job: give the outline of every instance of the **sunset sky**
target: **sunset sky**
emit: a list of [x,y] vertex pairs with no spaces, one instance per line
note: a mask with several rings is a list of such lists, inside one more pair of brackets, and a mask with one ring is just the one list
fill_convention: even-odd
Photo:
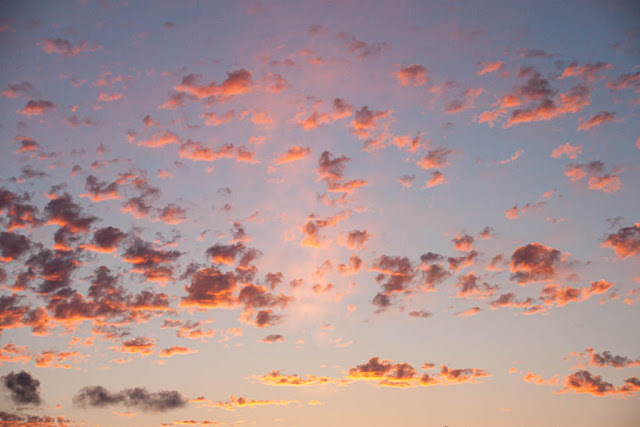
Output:
[[0,425],[105,426],[242,425],[271,426],[634,426],[640,421],[640,8],[635,1],[275,1],[15,1],[0,1],[0,181]]

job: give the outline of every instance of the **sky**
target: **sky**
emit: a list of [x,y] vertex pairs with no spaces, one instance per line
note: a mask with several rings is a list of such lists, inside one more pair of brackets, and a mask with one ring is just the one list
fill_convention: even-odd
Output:
[[0,411],[0,425],[169,426],[177,425],[336,426],[633,426],[640,420],[640,186],[640,8],[635,1],[199,1],[82,1],[0,1]]

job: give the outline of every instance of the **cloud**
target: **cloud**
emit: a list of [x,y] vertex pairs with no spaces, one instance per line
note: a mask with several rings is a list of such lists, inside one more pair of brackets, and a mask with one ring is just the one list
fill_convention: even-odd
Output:
[[280,153],[274,162],[277,165],[279,165],[303,159],[309,156],[311,151],[310,147],[293,146],[283,153]]
[[455,313],[456,318],[457,317],[471,317],[476,315],[479,313],[480,309],[479,307],[473,307],[457,313]]
[[282,342],[284,341],[284,337],[282,335],[276,334],[270,334],[261,340],[264,341],[262,342],[269,343]]
[[148,281],[154,282],[165,283],[173,279],[173,267],[171,264],[179,258],[183,253],[173,250],[168,251],[160,249],[155,249],[152,244],[136,237],[127,247],[122,256],[122,261],[132,264],[132,271],[143,274]]
[[514,280],[523,285],[541,281],[548,281],[554,279],[557,274],[557,267],[562,263],[561,252],[555,249],[548,247],[536,242],[519,247],[513,252],[511,259],[510,268],[512,273],[510,279]]
[[194,96],[199,99],[203,99],[210,103],[224,101],[232,97],[248,93],[253,90],[253,77],[251,72],[245,69],[239,69],[227,73],[227,77],[222,83],[218,84],[214,82],[207,84],[198,84],[202,76],[197,74],[191,74],[184,76],[181,84],[173,88],[179,93],[185,93]]
[[162,412],[185,407],[189,401],[176,391],[170,391],[148,392],[146,388],[138,387],[129,389],[125,389],[116,393],[110,391],[102,386],[88,386],[81,389],[73,398],[73,403],[78,406],[85,408],[90,407],[95,407],[100,408],[120,404],[148,412]]
[[40,382],[29,373],[25,371],[17,372],[11,372],[0,378],[2,384],[10,393],[10,397],[13,402],[18,405],[40,405],[42,400],[40,396]]
[[25,236],[18,234],[4,231],[0,233],[0,261],[7,263],[9,263],[19,258],[26,253],[31,247],[31,240]]
[[419,161],[416,164],[426,170],[433,169],[437,169],[445,167],[450,165],[449,157],[454,153],[454,150],[442,147],[428,151],[426,155]]
[[498,288],[498,285],[492,286],[485,282],[480,282],[480,279],[472,272],[466,275],[459,275],[456,287],[459,289],[456,297],[461,298],[484,299],[494,294]]
[[535,374],[531,372],[527,372],[523,378],[523,382],[530,382],[537,385],[557,385],[559,381],[559,377],[557,375],[545,380],[541,375]]
[[117,182],[108,183],[99,181],[94,175],[90,175],[86,178],[85,187],[88,193],[80,194],[80,197],[88,197],[94,202],[100,202],[110,200],[119,199],[118,186]]
[[175,204],[170,204],[160,210],[159,215],[156,220],[164,222],[166,224],[175,225],[179,224],[185,220],[187,213],[185,209]]
[[343,244],[352,250],[360,250],[364,246],[371,236],[366,230],[354,230],[349,232],[345,235]]
[[54,53],[62,54],[69,57],[76,56],[85,53],[90,53],[102,49],[102,46],[96,43],[92,43],[82,40],[75,45],[71,41],[64,39],[59,38],[55,39],[43,39],[36,44],[41,47],[43,51],[49,54]]
[[477,73],[477,75],[482,75],[502,70],[505,66],[504,62],[497,60],[499,61],[492,62],[480,63],[476,64],[480,67],[480,69]]
[[449,114],[458,113],[468,109],[473,108],[475,99],[481,95],[484,89],[478,88],[479,89],[470,88],[463,92],[460,98],[450,101],[445,108],[445,112]]
[[6,329],[25,327],[31,327],[34,334],[39,335],[46,334],[49,318],[45,310],[41,308],[33,308],[29,305],[23,305],[22,302],[26,297],[15,294],[9,295],[4,295],[0,296],[0,332]]
[[175,355],[180,355],[197,353],[198,350],[187,348],[189,347],[177,346],[173,346],[171,347],[162,349],[159,353],[159,357],[172,357]]
[[336,225],[340,221],[350,217],[350,211],[346,210],[338,213],[330,217],[323,218],[319,218],[314,214],[310,215],[306,224],[302,228],[302,232],[304,237],[300,244],[303,246],[307,246],[317,248],[321,247],[325,242],[320,234],[321,230],[328,227]]
[[350,116],[353,110],[353,106],[341,98],[334,98],[332,102],[332,111],[328,113],[322,113],[315,109],[310,113],[307,111],[303,111],[296,114],[295,121],[307,131],[314,129],[324,124],[328,124]]
[[517,297],[515,293],[510,292],[502,294],[495,300],[490,302],[491,309],[493,310],[504,307],[524,307],[529,308],[533,306],[535,301],[533,298],[528,298],[523,301],[519,301],[515,298]]
[[272,371],[266,375],[253,377],[264,384],[275,386],[308,386],[322,384],[330,384],[335,382],[335,379],[327,377],[321,376],[320,377],[312,375],[303,376],[282,374],[278,371]]
[[472,246],[475,240],[472,236],[466,234],[461,236],[457,235],[451,240],[454,244],[454,248],[459,251],[469,251],[473,249]]
[[26,346],[18,346],[13,343],[8,343],[3,346],[5,347],[0,347],[0,367],[4,362],[15,363],[21,363],[26,364],[31,358],[31,354]]
[[24,115],[30,118],[32,116],[40,116],[46,113],[54,112],[57,108],[56,104],[51,101],[45,100],[28,100],[25,106],[22,110],[18,110],[17,113]]
[[268,406],[272,405],[277,406],[286,406],[293,403],[300,403],[296,400],[262,400],[248,399],[241,397],[230,396],[229,400],[225,402],[219,401],[213,403],[212,406],[227,410],[232,411],[238,408],[250,407],[257,406]]
[[426,182],[424,188],[431,188],[440,185],[446,184],[448,181],[440,171],[434,171],[430,173],[432,174],[431,178]]
[[17,142],[21,145],[14,153],[25,153],[38,152],[42,150],[42,147],[33,139],[22,135],[18,135],[12,139],[13,142]]
[[[378,386],[407,388],[424,386],[445,385],[460,383],[474,383],[478,380],[492,375],[480,369],[453,369],[442,364],[439,375],[430,375],[426,373],[419,375],[416,369],[408,363],[395,363],[387,359],[382,360],[378,357],[372,357],[368,362],[349,369],[342,378],[320,377],[312,375],[303,376],[282,374],[278,371],[273,371],[266,375],[252,377],[267,385],[280,386],[307,386],[331,384],[344,385],[360,381],[371,382]],[[436,366],[430,363],[424,363],[421,368],[429,370]]]
[[403,175],[398,178],[398,182],[400,182],[404,187],[408,188],[412,186],[415,179],[415,175]]
[[580,370],[569,375],[563,381],[564,388],[555,393],[566,393],[589,394],[600,397],[610,395],[614,395],[621,396],[637,394],[640,390],[640,381],[635,377],[627,378],[623,386],[617,387],[610,383],[603,380],[601,376],[592,374],[588,371],[584,370]]
[[601,246],[613,249],[618,257],[624,259],[636,255],[640,255],[640,224],[633,224],[635,225],[620,228],[617,232],[607,235]]
[[71,233],[87,233],[92,225],[98,217],[85,215],[82,207],[73,201],[72,197],[68,192],[63,195],[51,200],[45,207],[44,211],[48,224],[55,224],[61,227],[66,227]]
[[63,119],[63,123],[72,128],[77,128],[83,126],[95,126],[98,124],[92,120],[88,117],[81,118],[74,114],[70,116]]
[[34,94],[34,88],[31,82],[27,81],[23,81],[18,83],[9,83],[6,89],[0,93],[0,96],[4,96],[12,99],[20,97],[29,98]]
[[139,353],[143,355],[147,355],[152,353],[155,346],[155,342],[149,338],[145,337],[139,337],[123,342],[119,349],[120,352],[125,353]]
[[254,159],[255,153],[242,146],[236,147],[232,144],[226,144],[215,149],[210,147],[206,147],[202,143],[195,141],[189,140],[179,146],[178,150],[180,158],[189,159],[195,161],[201,161],[212,162],[222,158],[235,158],[238,162],[253,163],[259,163]]
[[401,68],[393,73],[397,79],[400,86],[412,86],[416,87],[425,85],[428,79],[427,70],[424,66],[417,64],[413,64],[406,67]]
[[81,245],[81,248],[95,252],[104,253],[114,253],[118,248],[118,244],[128,235],[119,229],[111,226],[101,228],[95,231],[91,242],[85,245]]
[[576,113],[582,110],[586,106],[590,105],[590,91],[587,86],[580,84],[570,89],[568,92],[561,93],[558,99],[543,98],[539,103],[529,107],[514,110],[509,117],[505,126],[507,128],[521,123],[525,123],[551,120],[572,113]]
[[184,307],[217,308],[232,307],[236,305],[236,300],[233,294],[238,286],[235,275],[231,272],[223,273],[215,267],[200,269],[192,276],[191,283],[184,287],[188,295],[181,299],[180,305]]
[[359,272],[363,265],[362,259],[354,254],[352,254],[349,259],[348,263],[344,264],[342,263],[337,266],[338,271],[343,275],[347,275],[356,274]]
[[456,257],[449,257],[447,258],[449,270],[456,272],[462,268],[468,267],[474,264],[478,256],[478,251],[472,250],[466,254]]
[[599,190],[608,193],[616,192],[621,188],[622,184],[620,180],[620,175],[621,169],[616,169],[610,173],[604,173],[604,163],[600,161],[593,161],[589,163],[571,163],[566,166],[564,174],[573,182],[579,181],[588,176],[588,188],[592,190]]
[[636,91],[636,92],[640,92],[640,71],[633,73],[626,73],[619,76],[614,80],[607,82],[607,88],[614,90],[632,89]]
[[580,123],[577,130],[583,131],[582,130],[586,131],[592,128],[600,126],[604,124],[611,123],[619,121],[615,112],[601,111],[586,121],[583,121],[583,119],[580,119]]
[[57,368],[70,369],[71,365],[65,362],[70,359],[81,359],[85,356],[76,351],[70,352],[59,352],[59,353],[54,350],[50,350],[46,351],[43,351],[39,354],[35,356],[36,367],[47,368]]
[[374,298],[372,303],[382,309],[386,308],[391,305],[391,301],[390,297],[395,293],[401,293],[407,291],[416,274],[414,267],[410,260],[406,257],[382,255],[372,262],[370,270],[379,273],[375,278],[378,283],[382,285],[383,291],[378,293]]
[[359,139],[364,139],[370,136],[373,131],[377,128],[379,120],[390,115],[392,111],[388,110],[369,110],[368,106],[364,106],[358,111],[356,111],[355,116],[351,123],[352,133],[359,137]]
[[179,136],[174,133],[170,131],[157,131],[150,139],[144,140],[139,140],[137,143],[138,146],[143,146],[151,148],[156,148],[164,146],[170,144],[180,144]]
[[553,150],[552,155],[553,158],[561,158],[563,154],[570,159],[576,159],[582,152],[583,146],[579,145],[573,146],[568,143],[564,144],[565,145],[560,145]]
[[561,286],[554,284],[548,284],[541,290],[540,299],[545,305],[550,305],[554,304],[558,306],[563,306],[571,302],[578,302],[588,300],[592,295],[603,294],[613,286],[614,286],[616,282],[608,282],[605,280],[591,282],[590,287],[574,288],[568,286],[563,288]]
[[111,102],[119,100],[119,99],[123,98],[123,94],[117,92],[113,93],[100,92],[97,102]]
[[578,353],[572,352],[570,356],[573,356],[581,362],[579,366],[594,366],[599,368],[610,367],[619,369],[622,368],[640,366],[640,358],[635,360],[625,356],[618,355],[614,355],[609,351],[597,352],[592,348],[587,348],[584,353]]
[[432,317],[433,315],[432,313],[424,310],[420,310],[418,311],[411,311],[409,314],[410,317],[419,318],[424,318],[424,319]]
[[566,67],[563,72],[559,77],[559,79],[563,79],[569,77],[575,77],[583,79],[588,82],[593,82],[599,79],[599,73],[605,70],[608,70],[613,68],[612,64],[600,61],[594,64],[586,64],[580,67],[577,63],[573,63]]
[[346,32],[342,32],[337,35],[338,39],[344,42],[347,48],[348,52],[355,55],[361,59],[367,59],[378,55],[389,48],[388,43],[381,43],[377,42],[373,43],[367,43],[360,40],[356,39],[354,35]]

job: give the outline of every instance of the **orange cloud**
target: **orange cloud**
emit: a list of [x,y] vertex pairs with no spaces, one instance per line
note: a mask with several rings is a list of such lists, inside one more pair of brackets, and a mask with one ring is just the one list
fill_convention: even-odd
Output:
[[501,61],[497,61],[493,62],[479,63],[478,66],[482,68],[477,72],[477,75],[481,75],[489,73],[498,71],[504,68],[505,64]]
[[56,105],[52,102],[47,100],[29,100],[23,109],[16,112],[19,114],[26,115],[27,117],[44,115],[42,114],[52,112],[57,109]]
[[397,79],[400,86],[412,86],[416,87],[425,85],[428,79],[427,73],[427,69],[423,66],[418,64],[412,64],[399,70],[392,73]]
[[522,285],[535,282],[552,280],[556,275],[556,269],[561,263],[561,252],[557,250],[543,245],[537,242],[536,242],[517,248],[512,255],[510,266],[512,274],[510,279],[516,281]]
[[477,315],[481,309],[478,307],[473,307],[457,313],[454,315],[457,317],[471,317]]
[[171,347],[162,349],[159,353],[160,358],[161,357],[173,357],[174,355],[189,354],[197,353],[199,351],[197,350],[191,349],[187,347],[177,346],[173,346]]
[[614,112],[601,111],[586,121],[583,121],[583,119],[580,119],[580,123],[577,130],[585,131],[591,129],[591,128],[600,126],[604,124],[611,123],[619,121],[617,118],[616,113]]
[[592,374],[588,371],[583,370],[573,373],[566,377],[563,381],[564,388],[555,393],[566,393],[589,394],[600,397],[612,395],[615,396],[625,396],[634,395],[640,392],[640,380],[635,377],[627,378],[622,386],[617,387],[610,383],[603,380],[601,376]]
[[605,239],[601,246],[613,249],[618,257],[623,259],[640,254],[640,223],[633,224],[635,225],[620,228],[616,233],[609,234]]
[[155,346],[154,341],[146,337],[139,337],[123,342],[118,350],[123,353],[138,353],[143,355],[147,355],[152,353]]
[[35,356],[36,367],[47,368],[57,368],[70,369],[72,365],[64,362],[70,359],[75,360],[83,359],[87,355],[81,355],[78,351],[68,352],[62,352],[58,353],[53,350],[47,350],[49,351],[44,351],[40,354]]
[[248,399],[241,397],[230,396],[229,400],[225,402],[220,401],[212,403],[212,406],[227,410],[232,411],[238,408],[261,406],[286,406],[293,403],[300,403],[296,400],[262,400]]
[[565,155],[570,159],[576,159],[582,152],[583,146],[579,145],[573,146],[568,143],[566,143],[555,148],[552,153],[552,158],[559,158],[563,156],[561,155]]
[[356,111],[355,116],[351,123],[352,133],[356,135],[361,139],[364,139],[370,136],[372,132],[376,129],[380,120],[390,115],[392,111],[388,110],[384,110],[377,111],[373,110],[369,110],[368,106],[363,106],[360,111]]
[[264,384],[275,386],[305,386],[336,383],[336,379],[320,376],[309,375],[302,377],[295,374],[291,375],[282,374],[278,371],[273,371],[263,376],[254,377]]
[[223,101],[234,96],[248,93],[253,90],[253,78],[252,73],[245,69],[240,69],[227,73],[227,78],[219,85],[214,82],[207,84],[199,84],[202,75],[195,74],[191,74],[184,76],[181,84],[173,88],[179,93],[184,93],[194,96],[199,99],[205,99],[212,102],[219,101]]
[[286,163],[303,159],[309,156],[311,151],[312,150],[308,147],[295,146],[290,148],[285,152],[279,154],[275,161],[274,161],[276,165],[280,165]]
[[26,346],[18,346],[12,343],[7,343],[4,347],[0,347],[0,367],[4,362],[13,363],[21,363],[26,364],[31,358],[31,354]]

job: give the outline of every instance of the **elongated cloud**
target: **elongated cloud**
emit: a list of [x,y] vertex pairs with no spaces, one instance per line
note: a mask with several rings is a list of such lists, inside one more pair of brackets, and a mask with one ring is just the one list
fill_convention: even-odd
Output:
[[73,398],[73,403],[78,406],[85,408],[98,408],[107,407],[115,405],[124,405],[128,407],[132,407],[147,412],[163,412],[184,407],[187,405],[188,401],[178,391],[168,391],[150,392],[145,389],[147,388],[139,387],[127,389],[115,393],[110,391],[102,386],[88,386],[81,389]]
[[619,121],[615,112],[601,111],[587,120],[580,119],[580,123],[577,130],[586,131],[592,129],[590,128],[598,127],[604,124],[611,123]]
[[194,96],[199,99],[204,99],[210,102],[216,102],[223,101],[232,97],[248,93],[253,90],[253,77],[251,72],[245,69],[239,69],[227,73],[227,77],[222,83],[218,84],[214,82],[207,84],[199,84],[202,76],[197,74],[189,74],[183,77],[181,84],[173,88],[179,93],[184,93]]
[[218,401],[213,403],[212,406],[230,411],[240,408],[262,406],[286,406],[293,403],[300,403],[295,400],[263,400],[249,399],[239,396],[241,397],[230,396],[229,400],[225,401]]
[[497,61],[493,62],[480,63],[477,65],[481,68],[480,69],[477,73],[478,75],[482,75],[502,70],[505,66],[504,62],[500,61]]
[[274,161],[276,165],[279,165],[303,159],[309,156],[311,151],[312,150],[308,147],[295,146],[290,148],[285,152],[279,154],[275,161]]
[[[405,388],[481,382],[478,380],[492,375],[481,369],[452,369],[445,365],[441,365],[439,374],[431,375],[427,373],[419,374],[416,369],[408,363],[398,363],[377,357],[372,357],[369,361],[351,368],[341,378],[319,377],[312,375],[303,376],[282,374],[278,371],[273,371],[266,375],[253,377],[266,385],[281,386],[310,386],[334,384],[343,385],[361,381],[370,382],[377,386]],[[426,372],[436,366],[430,363],[424,363],[422,367]]]
[[37,43],[41,47],[43,51],[49,54],[55,53],[62,54],[69,57],[76,56],[81,54],[94,52],[102,49],[102,46],[96,43],[93,43],[82,40],[74,45],[71,41],[64,39],[58,38],[56,39],[43,39],[41,42]]
[[613,354],[609,351],[597,352],[592,348],[588,348],[582,353],[571,352],[571,356],[575,357],[580,364],[580,366],[592,366],[600,368],[609,367],[617,368],[618,369],[630,367],[640,366],[640,357],[635,360],[626,356],[616,355]]
[[51,101],[45,100],[29,100],[23,109],[18,111],[17,112],[30,118],[32,116],[40,116],[46,113],[54,112],[57,108],[56,104]]
[[564,388],[555,393],[565,393],[588,394],[600,397],[607,396],[624,396],[636,394],[640,392],[640,380],[635,377],[627,378],[622,386],[616,387],[613,384],[603,380],[601,376],[592,374],[588,371],[582,370],[574,373],[563,379]]

